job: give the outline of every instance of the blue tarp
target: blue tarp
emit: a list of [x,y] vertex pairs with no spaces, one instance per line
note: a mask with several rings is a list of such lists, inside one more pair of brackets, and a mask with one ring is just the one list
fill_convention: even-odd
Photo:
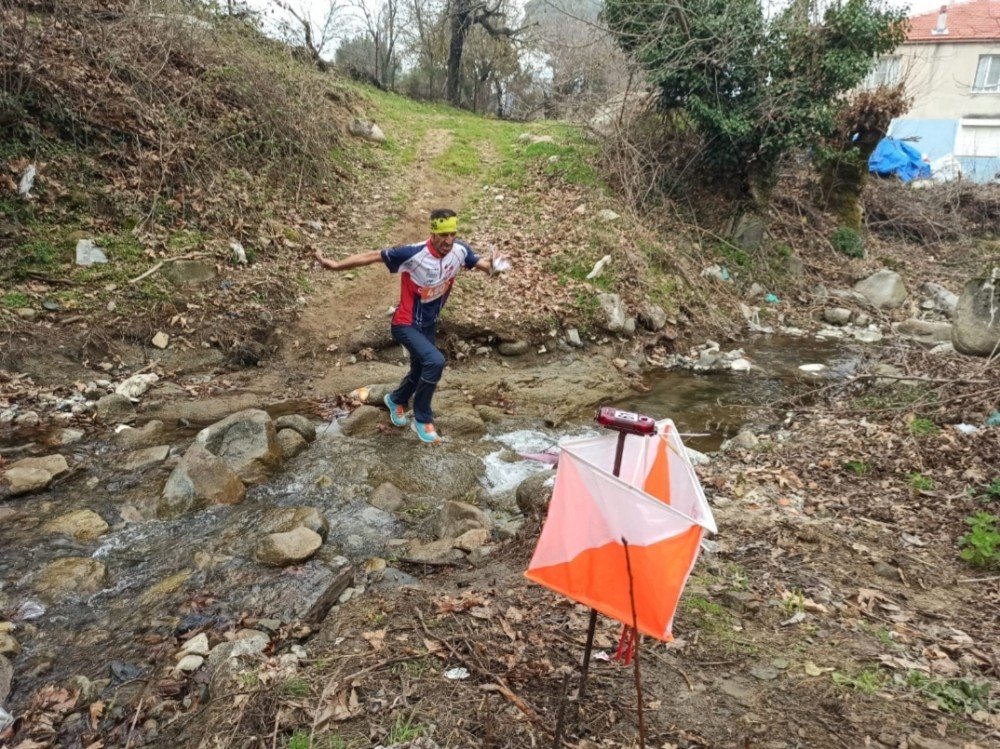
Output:
[[887,136],[881,140],[869,158],[869,171],[884,177],[895,175],[905,183],[920,178],[929,178],[931,174],[930,165],[923,161],[921,153],[908,143]]

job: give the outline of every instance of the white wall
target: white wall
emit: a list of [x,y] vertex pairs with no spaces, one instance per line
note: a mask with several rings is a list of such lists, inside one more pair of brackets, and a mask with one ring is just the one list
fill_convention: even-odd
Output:
[[896,50],[901,59],[900,69],[906,83],[907,93],[914,99],[911,109],[903,116],[908,119],[958,119],[974,116],[991,116],[1000,118],[1000,93],[972,93],[972,87],[981,55],[988,54],[1000,55],[1000,43],[934,43],[930,44],[908,43]]

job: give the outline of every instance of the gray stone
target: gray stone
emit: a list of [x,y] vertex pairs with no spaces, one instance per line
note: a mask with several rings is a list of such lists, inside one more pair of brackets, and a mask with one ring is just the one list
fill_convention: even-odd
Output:
[[923,292],[927,295],[932,307],[941,311],[949,318],[953,317],[958,302],[959,296],[940,285],[932,282],[927,282],[921,287]]
[[136,415],[134,406],[130,399],[125,396],[117,394],[110,394],[100,398],[97,402],[95,416],[96,420],[101,423],[125,423],[133,421]]
[[980,356],[990,356],[1000,346],[1000,271],[995,269],[991,278],[970,281],[964,288],[958,300],[953,318],[953,332],[952,341],[956,350],[961,353]]
[[578,348],[582,347],[583,345],[579,332],[576,328],[569,328],[566,332],[566,339],[570,346]]
[[508,356],[520,356],[528,353],[530,349],[529,341],[519,340],[518,341],[506,342],[501,343],[498,347],[498,351],[501,355]]
[[525,515],[540,514],[547,509],[553,490],[552,482],[553,476],[553,471],[543,471],[532,475],[522,481],[516,489],[516,501],[519,508]]
[[0,632],[0,656],[9,656],[13,657],[19,655],[22,650],[20,643],[8,632]]
[[202,430],[196,437],[195,442],[220,458],[247,484],[261,483],[282,464],[282,454],[274,423],[265,411],[257,409],[247,409],[233,414]]
[[749,250],[755,250],[761,246],[766,229],[765,220],[760,216],[753,213],[744,213],[737,222],[733,234],[733,238],[742,249]]
[[618,221],[621,216],[611,209],[601,209],[596,215],[598,220],[608,223]]
[[852,314],[851,310],[841,307],[829,307],[824,309],[823,316],[823,320],[833,325],[844,325],[849,322]]
[[75,249],[75,261],[76,265],[86,267],[95,264],[104,264],[108,262],[106,254],[89,239],[79,239]]
[[362,405],[341,421],[341,427],[344,434],[348,436],[372,436],[378,433],[379,426],[383,423],[385,415],[384,409],[369,405]]
[[309,447],[305,437],[296,430],[290,428],[280,429],[277,433],[277,440],[282,454],[283,460],[287,461],[294,457]]
[[386,482],[377,487],[370,500],[371,505],[388,512],[396,512],[404,505],[405,499],[402,493],[396,486],[389,482]]
[[157,506],[157,516],[163,519],[176,517],[201,508],[209,504],[236,504],[242,502],[245,496],[245,486],[238,476],[229,467],[224,460],[216,456],[200,445],[194,444],[188,450],[168,478]]
[[[0,655],[0,706],[4,705],[10,693],[13,676],[13,667],[9,659],[5,655]],[[4,728],[0,726],[0,732]]]
[[81,541],[89,541],[97,539],[108,531],[109,525],[100,515],[88,509],[81,509],[63,515],[47,523],[44,528],[49,532],[67,535]]
[[105,565],[97,560],[84,557],[65,557],[52,562],[40,572],[35,582],[36,587],[40,593],[53,593],[70,592],[93,593],[102,589],[107,582],[107,571]]
[[210,283],[216,279],[217,273],[215,265],[206,261],[196,260],[181,260],[166,264],[161,272],[170,283],[176,286],[183,286]]
[[137,450],[125,456],[124,469],[130,472],[139,471],[143,471],[149,468],[163,463],[170,454],[170,445],[160,445]]
[[477,529],[489,529],[489,522],[482,510],[470,504],[454,501],[446,501],[442,507],[439,519],[439,539],[455,539],[470,530]]
[[915,733],[908,736],[906,740],[909,749],[961,749],[962,745],[951,742],[933,738],[925,737],[920,734]]
[[[296,567],[293,580],[283,568],[249,565],[241,573],[240,579],[229,581],[237,594],[252,601],[254,607],[264,611],[281,612],[281,617],[287,621],[300,620],[311,623],[318,623],[324,619],[345,589],[353,583],[353,570],[342,557],[326,560],[315,557]],[[250,590],[239,590],[244,585]]]
[[900,307],[906,300],[908,296],[902,277],[898,273],[888,270],[881,270],[856,283],[853,288],[857,292],[863,295],[871,304],[880,309],[894,309]]
[[877,576],[897,582],[902,583],[903,579],[899,570],[895,567],[885,562],[879,561],[874,566],[874,571]]
[[599,321],[603,328],[613,333],[619,333],[623,331],[626,322],[627,312],[624,304],[619,295],[615,294],[602,293],[598,295],[598,301],[600,309]]
[[636,319],[633,317],[627,317],[623,326],[622,330],[622,334],[626,337],[630,337],[634,336],[636,329]]
[[369,468],[369,480],[374,487],[385,481],[395,484],[407,497],[432,496],[442,499],[453,499],[464,498],[479,487],[479,478],[484,471],[483,463],[478,457],[462,449],[451,450],[446,443],[441,449],[432,450],[415,440],[406,440],[404,444],[394,445],[392,450],[383,453],[376,464]]
[[667,314],[661,307],[652,303],[648,302],[643,305],[638,314],[638,318],[643,327],[651,331],[656,332],[664,328],[667,322]]
[[324,540],[328,537],[329,523],[327,519],[318,509],[311,507],[282,507],[269,510],[261,520],[261,529],[266,533],[283,533],[299,527],[304,527],[319,535]]
[[427,543],[417,541],[412,543],[404,559],[409,562],[414,563],[437,565],[450,564],[460,561],[464,558],[463,553],[454,547],[452,537]]
[[255,553],[256,557],[261,563],[271,566],[277,567],[300,563],[308,559],[322,546],[323,540],[319,534],[303,526],[299,526],[289,531],[269,534],[258,545]]
[[753,450],[759,445],[760,439],[751,431],[746,429],[739,432],[735,437],[728,441],[727,448],[736,448],[746,450]]
[[51,482],[55,478],[69,470],[65,457],[57,454],[47,456],[21,459],[9,465],[0,475],[0,498],[7,496],[20,496],[45,489]]
[[123,447],[131,450],[159,445],[166,441],[165,439],[167,432],[163,422],[158,420],[151,420],[141,427],[123,429],[115,434],[114,440]]
[[953,324],[946,322],[933,322],[912,318],[897,324],[895,328],[897,333],[910,337],[918,341],[932,346],[941,343],[952,342]]
[[490,537],[490,533],[484,528],[478,528],[467,531],[455,539],[453,544],[454,548],[467,552],[472,552],[480,548],[487,543]]
[[275,420],[275,427],[279,432],[283,429],[292,429],[301,435],[306,441],[311,442],[316,438],[316,427],[307,417],[300,415],[286,415],[280,417]]

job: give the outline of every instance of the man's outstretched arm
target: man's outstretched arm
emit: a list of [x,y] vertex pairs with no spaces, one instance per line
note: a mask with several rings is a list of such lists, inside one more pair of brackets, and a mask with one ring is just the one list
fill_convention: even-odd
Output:
[[377,250],[351,255],[340,260],[333,260],[325,257],[319,249],[315,253],[315,257],[322,267],[336,271],[346,270],[373,264],[381,260],[381,251]]

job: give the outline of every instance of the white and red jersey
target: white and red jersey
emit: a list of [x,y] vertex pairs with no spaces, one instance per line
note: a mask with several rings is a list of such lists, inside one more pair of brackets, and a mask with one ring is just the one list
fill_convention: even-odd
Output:
[[381,258],[391,273],[401,273],[401,287],[400,302],[392,318],[392,325],[430,326],[436,322],[458,273],[463,268],[472,268],[480,260],[468,246],[456,240],[450,252],[443,256],[436,252],[429,240],[424,242],[381,250]]

